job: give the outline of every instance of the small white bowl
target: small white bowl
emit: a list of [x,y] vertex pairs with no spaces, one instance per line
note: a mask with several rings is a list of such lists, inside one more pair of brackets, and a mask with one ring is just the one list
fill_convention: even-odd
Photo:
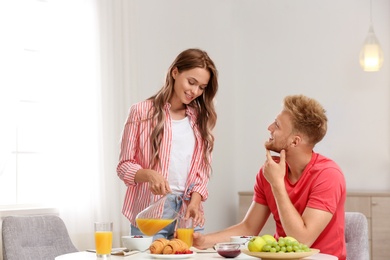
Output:
[[231,236],[230,238],[230,242],[232,242],[241,243],[242,245],[246,245],[252,237],[253,236]]
[[122,236],[121,240],[124,247],[131,251],[134,250],[143,251],[147,250],[152,243],[153,241],[153,237],[151,236]]

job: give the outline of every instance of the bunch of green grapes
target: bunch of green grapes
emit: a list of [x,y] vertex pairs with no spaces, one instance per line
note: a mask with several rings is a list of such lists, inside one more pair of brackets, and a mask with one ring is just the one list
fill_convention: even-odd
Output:
[[270,240],[266,240],[266,244],[262,247],[262,251],[265,252],[280,253],[301,252],[309,252],[310,248],[306,245],[302,243],[299,243],[297,240],[281,237],[276,241]]

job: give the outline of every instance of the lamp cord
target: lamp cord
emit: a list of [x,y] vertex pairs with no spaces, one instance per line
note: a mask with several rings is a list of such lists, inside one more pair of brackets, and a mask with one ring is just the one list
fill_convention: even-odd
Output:
[[372,0],[370,0],[370,24],[372,25],[373,24],[372,15]]

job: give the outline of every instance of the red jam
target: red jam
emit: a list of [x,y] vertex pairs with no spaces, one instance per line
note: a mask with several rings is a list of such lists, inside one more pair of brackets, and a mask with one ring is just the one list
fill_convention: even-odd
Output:
[[225,249],[221,250],[217,250],[218,254],[219,254],[224,257],[227,258],[234,258],[238,256],[241,252],[240,249]]

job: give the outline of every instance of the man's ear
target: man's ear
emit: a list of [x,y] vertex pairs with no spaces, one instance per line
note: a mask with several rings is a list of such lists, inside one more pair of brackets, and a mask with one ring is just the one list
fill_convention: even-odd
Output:
[[294,136],[292,143],[292,144],[295,148],[298,144],[301,144],[299,143],[303,140],[302,139],[300,136],[296,135],[297,136]]

